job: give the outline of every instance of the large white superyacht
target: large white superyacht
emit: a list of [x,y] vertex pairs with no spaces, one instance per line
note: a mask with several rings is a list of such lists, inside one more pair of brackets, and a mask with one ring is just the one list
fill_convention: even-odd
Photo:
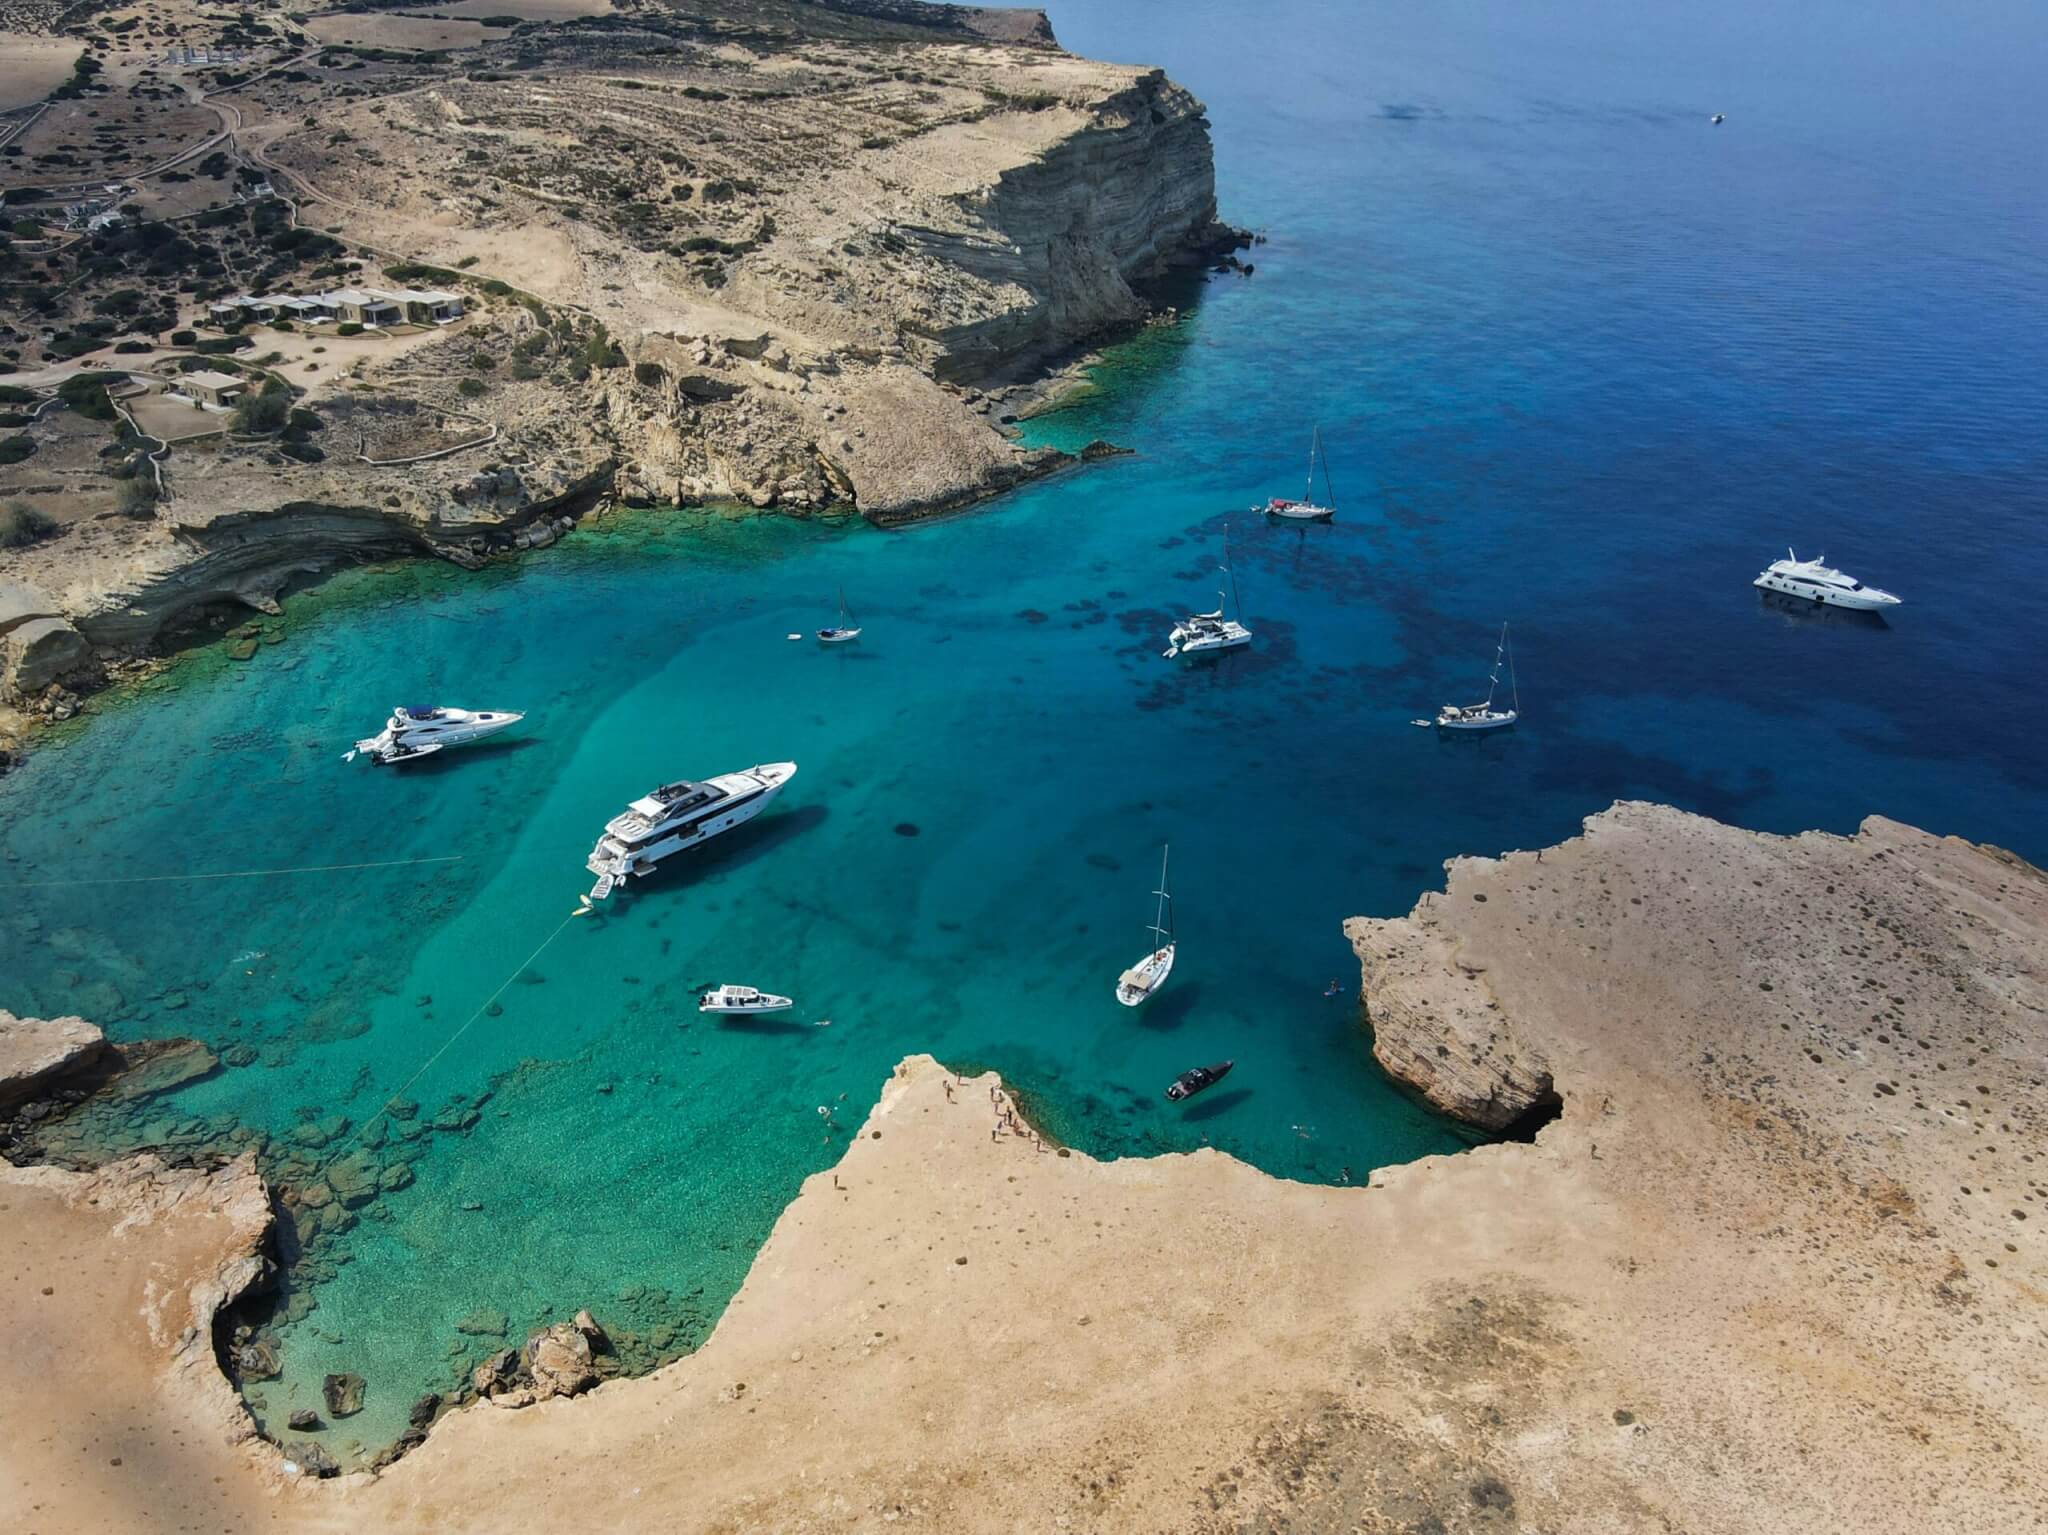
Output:
[[1815,560],[1799,561],[1795,552],[1788,549],[1788,558],[1773,562],[1752,583],[1758,588],[1817,603],[1860,611],[1872,612],[1899,605],[1902,599],[1889,592],[1867,586],[1844,573],[1824,564],[1825,556]]
[[683,780],[662,785],[632,802],[624,812],[610,820],[587,861],[587,868],[598,878],[584,903],[604,900],[626,879],[649,872],[663,859],[737,827],[759,814],[798,770],[794,761],[756,766],[703,781]]

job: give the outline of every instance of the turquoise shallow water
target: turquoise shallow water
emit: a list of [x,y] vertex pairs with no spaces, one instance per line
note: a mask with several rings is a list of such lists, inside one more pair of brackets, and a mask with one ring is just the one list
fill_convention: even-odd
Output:
[[[1719,14],[1690,26],[1583,3],[1535,18],[1498,5],[1228,7],[1062,7],[1054,20],[1076,50],[1163,62],[1212,103],[1225,211],[1271,231],[1252,280],[1219,280],[1180,329],[1121,352],[1086,406],[1033,424],[1046,441],[1105,436],[1140,450],[947,522],[900,532],[703,512],[622,514],[517,567],[351,572],[290,603],[287,640],[239,666],[209,652],[0,783],[0,1007],[94,1015],[121,1038],[190,1033],[250,1061],[97,1127],[110,1141],[179,1141],[236,1124],[311,1141],[334,1114],[353,1126],[304,1159],[331,1160],[394,1090],[423,1108],[370,1130],[372,1162],[411,1173],[323,1246],[282,1338],[283,1378],[262,1388],[266,1422],[315,1401],[325,1371],[363,1373],[369,1405],[330,1439],[389,1440],[410,1401],[498,1342],[456,1324],[497,1310],[511,1333],[584,1304],[663,1354],[699,1340],[803,1176],[829,1164],[903,1053],[1000,1068],[1064,1140],[1106,1156],[1216,1144],[1279,1174],[1328,1181],[1462,1143],[1381,1081],[1334,976],[1354,977],[1340,919],[1406,910],[1448,856],[1551,842],[1618,795],[1657,797],[1763,829],[1848,828],[1872,810],[2048,856],[2048,792],[2035,731],[1989,728],[2048,640],[2038,604],[1986,602],[1987,571],[2025,594],[2048,572],[2041,525],[2048,367],[2039,104],[2019,63],[2041,55],[2038,17],[1994,8],[1937,29]],[[790,757],[802,770],[768,816],[595,919],[564,925],[601,822],[654,782]],[[1911,600],[1888,629],[1820,622],[1762,607],[1747,580],[1786,541],[1814,546]],[[399,774],[336,759],[395,702],[529,709],[517,736]],[[1438,740],[1406,719],[1479,683],[1499,620],[1514,619],[1527,721],[1510,735]],[[1203,668],[1158,659],[1172,613],[1208,603],[1227,517],[1255,649]],[[1144,950],[1159,843],[1172,839],[1182,958],[1166,995],[1135,1016],[1111,1000],[1116,973]],[[1231,510],[1296,487],[1311,418],[1328,437],[1342,518],[1329,528],[1267,528]],[[720,1026],[691,1011],[692,987],[725,978],[783,990],[832,1027]],[[459,861],[247,880],[71,885],[46,882],[459,856]],[[836,653],[783,638],[828,620],[842,584],[869,632]],[[1186,1110],[1159,1101],[1174,1072],[1228,1055],[1238,1072]],[[1919,83],[1928,56],[1973,109]]]

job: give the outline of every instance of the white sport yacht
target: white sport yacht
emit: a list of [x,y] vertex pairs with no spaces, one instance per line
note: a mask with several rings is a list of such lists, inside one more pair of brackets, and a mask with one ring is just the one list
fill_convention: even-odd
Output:
[[789,997],[762,992],[750,985],[722,984],[701,994],[698,1000],[698,1011],[705,1013],[727,1013],[731,1014],[766,1013],[786,1010],[794,1004]]
[[631,803],[625,811],[610,821],[587,861],[587,867],[598,879],[584,903],[606,899],[625,879],[650,872],[660,860],[737,827],[762,812],[798,769],[794,762],[760,765],[700,782],[684,780],[663,785]]
[[1753,584],[1759,588],[1818,603],[1862,611],[1877,611],[1899,605],[1902,600],[1894,594],[1867,586],[1842,572],[1824,565],[1824,558],[1800,562],[1792,550],[1788,549],[1788,558],[1774,562],[1756,578]]
[[357,741],[343,760],[352,760],[360,752],[380,764],[391,765],[433,754],[444,748],[473,742],[516,724],[525,717],[521,711],[475,711],[446,707],[395,707],[380,734]]

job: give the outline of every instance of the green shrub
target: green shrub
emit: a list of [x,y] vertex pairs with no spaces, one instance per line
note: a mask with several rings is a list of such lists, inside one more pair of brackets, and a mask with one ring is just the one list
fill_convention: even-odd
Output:
[[659,387],[664,381],[664,370],[656,363],[641,363],[634,366],[634,376],[637,382],[646,387]]
[[188,329],[178,329],[171,334],[170,341],[173,346],[188,347],[194,345],[198,338],[195,331]]
[[0,548],[18,548],[27,546],[56,531],[57,523],[39,509],[24,503],[16,503],[0,508]]
[[24,434],[20,434],[0,440],[0,465],[9,465],[21,462],[32,456],[37,450],[37,445],[33,439]]
[[118,419],[118,415],[107,393],[107,385],[124,380],[125,375],[102,372],[77,374],[56,387],[56,395],[67,407],[90,419],[113,421]]
[[337,327],[337,335],[344,337],[358,336],[363,333],[364,328],[362,324],[357,322],[342,322]]
[[458,392],[465,397],[474,399],[483,396],[487,391],[487,387],[481,379],[472,377],[465,377],[457,384]]
[[266,381],[262,390],[243,394],[234,408],[232,422],[234,430],[246,434],[266,434],[281,430],[286,424],[291,408],[291,395],[287,386],[275,378]]
[[211,338],[198,341],[193,348],[198,352],[209,355],[221,355],[236,351],[253,349],[255,343],[253,338],[245,335],[235,335],[216,338]]
[[118,510],[124,515],[139,518],[151,517],[154,513],[159,496],[153,473],[144,470],[121,482],[117,498]]
[[282,332],[292,332],[295,327],[291,320],[283,318],[275,318],[268,323],[273,331]]
[[129,339],[117,343],[113,350],[118,354],[135,354],[151,352],[154,348],[151,343],[134,339]]
[[15,404],[28,404],[35,400],[35,392],[20,386],[0,385],[0,403]]

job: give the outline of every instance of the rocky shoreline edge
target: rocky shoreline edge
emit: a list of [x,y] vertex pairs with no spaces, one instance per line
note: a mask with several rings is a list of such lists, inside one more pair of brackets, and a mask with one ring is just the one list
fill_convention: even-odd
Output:
[[[148,1156],[91,1174],[0,1168],[0,1202],[25,1236],[64,1210],[171,1244],[171,1211],[204,1216],[217,1241],[152,1289],[164,1398],[205,1432],[184,1442],[208,1509],[268,1507],[286,1529],[349,1516],[387,1529],[486,1530],[512,1496],[534,1527],[869,1529],[920,1517],[953,1529],[1339,1526],[1530,1527],[1909,1530],[2023,1527],[2048,1500],[2048,1474],[2025,1450],[2048,1425],[2033,1379],[2048,1132],[2048,876],[2008,854],[1873,818],[1854,836],[1766,837],[1658,806],[1620,803],[1557,848],[1458,861],[1408,918],[1353,921],[1375,1051],[1434,1101],[1508,1114],[1522,1095],[1555,1093],[1558,1113],[1536,1136],[1375,1171],[1367,1189],[1291,1185],[1212,1152],[1104,1163],[991,1131],[988,1097],[924,1056],[903,1062],[837,1166],[806,1181],[705,1344],[662,1370],[557,1398],[543,1382],[594,1374],[603,1319],[578,1316],[514,1352],[508,1396],[536,1393],[530,1413],[449,1412],[404,1460],[324,1486],[251,1449],[248,1418],[202,1338],[228,1296],[254,1282],[270,1203],[248,1156],[211,1170],[168,1170]],[[76,1024],[0,1061],[41,1061],[92,1053]],[[15,1280],[32,1286],[46,1262],[31,1254]]]

